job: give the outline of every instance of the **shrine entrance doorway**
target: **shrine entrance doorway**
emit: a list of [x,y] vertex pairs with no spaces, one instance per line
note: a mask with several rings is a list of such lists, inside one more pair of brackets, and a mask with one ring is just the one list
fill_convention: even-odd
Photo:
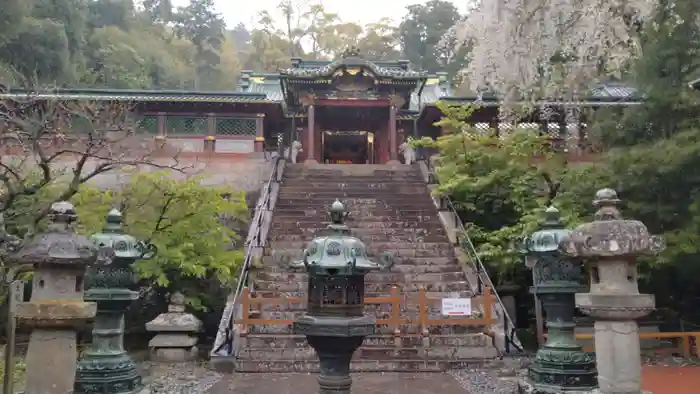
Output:
[[374,139],[374,134],[366,131],[324,131],[322,134],[321,148],[322,158],[322,162],[328,164],[375,164]]

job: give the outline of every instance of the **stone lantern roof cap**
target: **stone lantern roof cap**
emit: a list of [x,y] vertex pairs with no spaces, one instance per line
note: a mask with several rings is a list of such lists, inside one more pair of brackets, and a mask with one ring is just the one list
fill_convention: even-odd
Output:
[[560,242],[564,239],[568,237],[571,231],[565,228],[561,219],[561,215],[559,210],[553,206],[549,206],[544,212],[544,218],[540,223],[539,229],[525,239],[522,252],[523,254],[544,253],[549,253],[558,251]]
[[50,222],[47,230],[34,236],[16,253],[9,256],[8,260],[13,264],[32,264],[36,266],[56,265],[63,266],[75,266],[79,269],[94,263],[97,258],[97,250],[87,237],[76,233],[71,224],[77,220],[75,208],[70,202],[63,201],[52,204],[48,216]]
[[101,257],[105,258],[112,257],[135,260],[140,259],[149,254],[153,254],[147,245],[137,239],[133,236],[125,233],[123,226],[123,213],[114,207],[108,213],[106,219],[106,223],[102,231],[91,236],[90,239],[101,251]]
[[593,204],[596,208],[604,206],[611,206],[615,207],[621,203],[621,201],[618,197],[617,192],[613,189],[609,188],[605,188],[597,191],[594,199]]
[[352,275],[358,272],[366,272],[371,270],[388,269],[393,265],[393,256],[384,253],[381,257],[381,263],[372,262],[368,257],[365,244],[359,239],[350,235],[350,231],[345,222],[349,213],[342,202],[337,199],[331,204],[330,211],[331,223],[328,227],[329,234],[317,237],[308,243],[304,250],[302,260],[291,264],[291,268],[305,268],[310,272],[323,273],[334,273],[340,275]]
[[607,188],[598,191],[592,203],[597,209],[593,221],[579,226],[564,240],[560,244],[560,249],[566,254],[575,257],[594,258],[635,256],[645,254],[655,254],[664,249],[665,245],[663,238],[650,234],[646,226],[641,221],[624,219],[618,207],[621,202],[615,190]]

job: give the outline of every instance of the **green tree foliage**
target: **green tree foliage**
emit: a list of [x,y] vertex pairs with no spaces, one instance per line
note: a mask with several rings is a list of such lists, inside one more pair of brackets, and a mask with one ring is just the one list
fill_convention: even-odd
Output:
[[[108,172],[150,167],[170,170],[176,174],[184,169],[178,164],[161,164],[152,160],[153,151],[147,148],[134,149],[133,113],[130,104],[80,101],[55,101],[28,97],[0,100],[0,138],[3,150],[3,158],[0,168],[0,213],[3,217],[4,226],[0,226],[0,271],[4,270],[2,255],[8,250],[6,240],[11,239],[13,245],[41,231],[46,216],[52,203],[71,199],[79,190],[81,186]],[[4,291],[4,281],[0,281],[0,298]],[[64,134],[68,129],[75,132]]]
[[240,28],[236,28],[238,40],[251,43],[245,46],[246,58],[244,68],[259,71],[276,71],[280,64],[288,68],[288,57],[297,57],[322,60],[333,60],[338,58],[344,50],[353,45],[359,48],[362,55],[371,60],[386,60],[409,59],[418,68],[433,72],[444,71],[446,66],[453,75],[463,66],[452,61],[458,57],[437,47],[442,35],[462,17],[452,3],[446,1],[434,0],[408,7],[407,14],[398,27],[388,18],[380,18],[375,22],[362,26],[352,22],[343,21],[340,15],[327,11],[321,3],[292,0],[285,0],[277,7],[283,17],[276,21],[269,11],[261,12],[256,28],[249,35],[241,34]]
[[[622,115],[622,122],[612,117],[603,122],[607,127],[602,134],[608,144],[617,148],[611,156],[611,169],[624,199],[628,201],[626,215],[642,220],[653,232],[665,235],[667,246],[660,259],[649,259],[644,262],[653,266],[645,271],[649,288],[657,295],[657,303],[696,323],[700,323],[700,311],[697,307],[700,296],[700,268],[698,264],[700,253],[697,244],[700,216],[698,204],[700,191],[700,148],[697,143],[700,138],[700,93],[688,89],[688,81],[700,77],[700,58],[696,55],[700,49],[700,25],[690,15],[699,15],[700,6],[697,2],[685,0],[659,0],[653,22],[645,24],[642,45],[644,55],[631,68],[634,83],[646,97],[644,105],[626,109]],[[617,120],[621,126],[617,128],[609,126]]]
[[277,9],[283,16],[276,21],[269,12],[262,12],[255,28],[250,31],[242,24],[226,27],[223,18],[215,9],[213,0],[191,0],[180,2],[168,0],[146,0],[138,3],[134,0],[45,0],[27,1],[7,0],[0,11],[0,83],[7,85],[18,84],[29,79],[44,85],[78,87],[147,88],[219,90],[235,90],[241,67],[259,72],[274,72],[289,66],[289,57],[325,60],[337,59],[349,45],[356,45],[365,57],[374,60],[394,60],[407,57],[417,67],[433,72],[446,70],[452,75],[463,66],[452,60],[465,58],[437,46],[441,36],[461,17],[451,3],[439,0],[433,0],[409,7],[403,22],[398,27],[390,19],[381,18],[364,26],[342,20],[340,16],[325,9],[322,3],[284,0]]
[[[590,122],[589,136],[598,138],[604,149],[594,164],[567,164],[555,155],[547,156],[545,170],[555,182],[542,181],[542,160],[533,162],[528,156],[543,157],[543,153],[531,149],[543,146],[533,137],[519,137],[512,133],[496,139],[487,135],[474,136],[452,133],[436,142],[440,149],[438,174],[443,185],[441,191],[450,194],[463,212],[463,219],[470,224],[469,232],[486,261],[503,271],[518,260],[512,243],[532,229],[536,213],[547,205],[549,198],[563,212],[570,224],[589,218],[593,210],[590,202],[597,188],[615,187],[624,203],[623,216],[643,221],[652,233],[664,235],[668,246],[659,257],[639,259],[643,290],[656,294],[658,308],[696,323],[700,323],[698,307],[700,270],[697,263],[700,253],[696,240],[700,229],[700,176],[697,170],[700,166],[700,126],[697,121],[700,95],[687,87],[687,82],[699,76],[697,56],[700,28],[694,20],[680,16],[696,14],[700,6],[695,2],[682,0],[661,2],[654,22],[645,25],[643,45],[644,56],[631,65],[630,72],[635,85],[645,96],[644,104],[621,109],[598,110]],[[443,109],[447,117],[443,124],[453,131],[465,126],[459,121],[469,114]],[[557,185],[557,195],[545,193],[553,184]]]
[[17,35],[0,49],[0,56],[5,63],[24,76],[50,82],[60,80],[70,74],[70,54],[69,41],[64,28],[62,24],[48,19],[42,19],[26,18]]
[[440,0],[430,0],[423,4],[415,4],[407,7],[407,13],[398,28],[398,37],[403,55],[414,64],[417,68],[431,72],[447,71],[453,77],[459,69],[463,69],[464,65],[454,59],[464,59],[464,56],[455,56],[440,45],[441,39],[450,28],[463,17],[452,2]]
[[660,0],[654,18],[647,24],[642,37],[642,47],[644,55],[632,66],[630,84],[638,88],[645,99],[645,105],[627,109],[622,112],[622,123],[619,117],[602,116],[601,132],[607,144],[615,146],[629,146],[670,137],[677,133],[697,126],[697,121],[700,117],[700,95],[688,88],[688,82],[700,76],[700,26],[694,18],[686,18],[685,15],[698,15],[700,11],[700,3],[686,0]]
[[195,49],[194,56],[197,80],[195,84],[198,89],[216,89],[221,78],[221,74],[229,71],[221,69],[221,52],[225,37],[224,32],[225,25],[221,16],[214,8],[213,0],[191,0],[187,6],[180,7],[174,17],[175,31],[178,36],[191,41]]
[[212,305],[199,295],[207,295],[207,285],[213,280],[221,286],[228,287],[236,277],[242,258],[242,245],[235,226],[246,221],[248,212],[243,193],[224,187],[202,186],[199,178],[194,177],[182,181],[173,179],[172,174],[165,172],[135,173],[127,185],[118,191],[105,191],[85,185],[73,198],[79,218],[81,233],[90,234],[100,231],[107,213],[113,206],[121,206],[125,219],[125,230],[138,238],[152,243],[159,249],[155,259],[139,261],[136,268],[142,281],[155,287],[171,290],[178,289],[187,293],[189,304],[199,309]]
[[26,17],[29,7],[27,2],[23,0],[8,0],[3,2],[3,6],[0,9],[0,33],[0,46],[1,46],[14,39],[21,28],[22,24],[22,20]]
[[522,260],[517,247],[519,240],[536,229],[542,211],[548,206],[554,204],[562,212],[566,223],[577,223],[586,211],[580,212],[582,191],[584,200],[594,195],[580,187],[568,188],[568,181],[591,171],[589,166],[568,166],[562,156],[552,151],[547,138],[528,128],[498,135],[494,132],[475,128],[467,122],[475,107],[438,104],[445,116],[438,124],[445,133],[435,141],[428,138],[416,141],[416,145],[437,148],[440,152],[434,161],[436,174],[440,183],[438,193],[448,196],[455,201],[456,208],[467,225],[468,234],[475,244],[480,258],[498,274],[502,280],[511,280],[522,267]]
[[241,65],[233,41],[225,34],[223,21],[214,9],[211,0],[194,0],[185,6],[174,9],[169,1],[149,2],[144,10],[137,8],[132,0],[39,0],[32,2],[16,2],[12,0],[0,13],[0,84],[17,84],[28,79],[45,85],[126,88],[224,89],[229,90],[235,89]]

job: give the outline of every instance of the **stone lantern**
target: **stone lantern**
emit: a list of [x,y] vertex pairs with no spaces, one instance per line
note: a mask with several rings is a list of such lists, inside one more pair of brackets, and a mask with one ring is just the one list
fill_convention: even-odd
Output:
[[595,318],[594,335],[600,392],[607,394],[641,394],[641,363],[639,333],[636,320],[652,312],[655,304],[653,295],[640,294],[638,289],[636,257],[645,254],[656,254],[665,248],[663,238],[650,235],[645,225],[641,221],[624,220],[617,206],[621,203],[613,189],[602,189],[597,192],[593,203],[597,210],[594,221],[578,226],[560,245],[561,250],[570,256],[584,260],[590,274],[590,293],[577,293],[575,299],[577,307],[584,313]]
[[330,214],[332,223],[328,227],[328,234],[314,239],[308,244],[304,252],[303,260],[291,264],[292,268],[305,268],[308,273],[308,291],[307,312],[293,323],[293,333],[305,335],[310,346],[315,350],[320,362],[320,374],[318,378],[321,394],[331,394],[349,393],[351,385],[350,364],[353,354],[361,345],[366,336],[375,334],[375,317],[364,315],[364,275],[372,270],[387,269],[393,265],[393,257],[388,254],[383,255],[381,264],[370,261],[367,257],[365,245],[360,240],[349,235],[350,231],[344,223],[348,213],[342,203],[337,200],[331,206]]
[[153,245],[147,245],[124,232],[122,228],[122,213],[113,208],[107,215],[106,224],[102,232],[93,235],[90,240],[100,251],[100,259],[102,264],[89,268],[86,279],[87,292],[84,299],[97,303],[97,312],[92,332],[92,345],[84,354],[78,363],[75,377],[74,394],[92,393],[117,394],[137,392],[142,389],[142,380],[136,369],[135,365],[123,347],[124,321],[124,313],[132,302],[138,298],[139,292],[134,290],[137,280],[131,265],[138,260],[151,258],[156,254]]
[[534,286],[530,289],[542,302],[546,317],[546,324],[548,331],[547,341],[538,351],[535,359],[528,371],[528,379],[519,383],[519,392],[542,394],[574,391],[583,393],[597,388],[597,374],[594,356],[585,352],[574,338],[575,293],[585,290],[582,284],[582,268],[580,262],[565,255],[558,250],[559,242],[569,235],[570,231],[564,228],[559,211],[552,206],[545,210],[545,218],[540,224],[540,228],[525,240],[522,251],[525,256],[527,266],[534,271]]
[[73,205],[67,202],[57,202],[50,207],[49,216],[50,221],[47,231],[38,234],[31,239],[15,254],[9,257],[10,263],[20,265],[28,264],[33,266],[34,275],[31,301],[18,304],[16,314],[19,324],[27,325],[32,329],[26,357],[26,393],[49,394],[64,394],[72,391],[78,355],[76,339],[78,327],[96,315],[96,304],[84,302],[83,297],[86,267],[97,260],[97,248],[85,237],[77,234],[71,226],[77,218]]

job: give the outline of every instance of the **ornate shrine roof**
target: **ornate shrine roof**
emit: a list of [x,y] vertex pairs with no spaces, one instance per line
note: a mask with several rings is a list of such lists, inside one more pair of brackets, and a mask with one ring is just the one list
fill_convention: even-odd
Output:
[[427,77],[429,73],[411,69],[410,62],[406,60],[388,61],[370,61],[361,56],[360,52],[357,48],[351,47],[342,54],[340,59],[333,61],[307,61],[297,58],[292,58],[292,67],[281,71],[282,76],[288,78],[300,78],[311,79],[330,76],[338,69],[344,67],[362,67],[366,68],[378,77],[396,79],[412,79],[419,80]]
[[[423,83],[417,83],[418,87],[411,92],[409,111],[418,112],[426,105],[433,104],[442,98],[451,96],[452,90],[446,73],[438,73],[435,75],[429,75],[420,79],[424,79]],[[276,73],[256,73],[245,70],[242,74],[239,84],[239,89],[244,92],[249,93],[265,94],[268,100],[275,101],[284,102],[284,95],[281,82],[284,77]]]

